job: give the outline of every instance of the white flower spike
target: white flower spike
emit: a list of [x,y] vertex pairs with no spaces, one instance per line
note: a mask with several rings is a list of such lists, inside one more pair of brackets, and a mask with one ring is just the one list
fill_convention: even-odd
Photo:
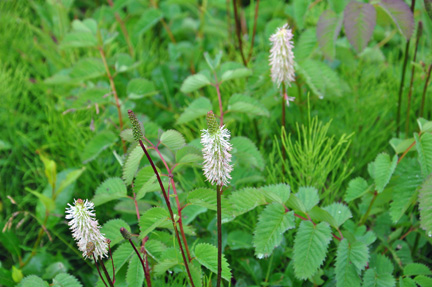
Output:
[[230,164],[232,155],[230,153],[232,146],[229,141],[230,137],[230,132],[223,126],[219,127],[216,120],[214,113],[211,111],[207,113],[207,118],[208,130],[202,130],[201,141],[204,147],[203,149],[204,165],[203,167],[204,173],[207,179],[211,184],[223,185],[227,186],[231,178],[230,173],[234,167]]
[[[72,232],[73,237],[77,242],[78,247],[81,252],[83,252],[83,257],[87,258],[94,254],[97,261],[98,260],[108,256],[108,247],[107,240],[100,231],[100,227],[96,219],[95,220],[94,204],[87,200],[77,199],[79,200],[74,200],[74,205],[68,204],[69,208],[66,208],[66,219],[70,220],[68,224]],[[89,243],[94,244],[94,250],[90,254],[87,249]]]
[[[292,43],[293,34],[287,23],[285,25],[279,28],[270,38],[271,43],[272,47],[270,51],[270,59],[271,73],[272,81],[279,87],[282,82],[289,86],[295,80],[294,65],[293,42]],[[288,104],[290,99],[286,99]]]

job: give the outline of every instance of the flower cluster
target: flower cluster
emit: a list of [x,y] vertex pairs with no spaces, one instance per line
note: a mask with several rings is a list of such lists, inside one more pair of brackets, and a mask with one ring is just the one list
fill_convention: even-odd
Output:
[[[76,241],[79,249],[83,254],[84,258],[90,257],[92,253],[95,255],[96,260],[107,257],[108,253],[108,247],[107,240],[100,231],[100,227],[96,219],[95,220],[94,204],[87,200],[78,199],[74,201],[74,205],[68,204],[69,208],[66,208],[66,219],[70,220],[68,224],[72,232],[73,237]],[[89,243],[94,245],[93,252],[88,252],[87,248]]]
[[229,141],[230,137],[229,131],[223,126],[219,127],[217,123],[213,112],[211,110],[207,115],[208,130],[202,130],[201,141],[203,147],[204,167],[203,165],[204,175],[211,184],[224,185],[226,186],[231,178],[230,173],[234,167],[230,164],[232,155],[230,153],[232,147]]
[[272,81],[279,87],[281,83],[284,83],[290,87],[290,83],[294,81],[294,63],[293,44],[292,40],[293,36],[292,32],[287,23],[285,25],[278,29],[270,38],[271,43],[272,47],[270,51],[270,59],[271,73]]

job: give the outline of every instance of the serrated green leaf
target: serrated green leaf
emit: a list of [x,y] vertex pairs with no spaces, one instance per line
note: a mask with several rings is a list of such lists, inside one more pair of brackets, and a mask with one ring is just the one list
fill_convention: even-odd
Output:
[[172,151],[175,151],[183,147],[186,143],[184,138],[182,134],[175,130],[167,130],[161,135],[160,140],[161,143]]
[[394,1],[396,0],[382,0],[377,4],[389,15],[396,25],[401,33],[402,33],[408,41],[410,39],[413,32],[415,23],[413,14],[410,8],[404,1],[400,0]]
[[80,31],[81,32],[75,31],[73,31],[65,35],[60,45],[60,49],[74,48],[93,47],[97,46],[97,39],[95,35],[93,33]]
[[304,280],[314,275],[325,259],[327,252],[328,246],[331,240],[331,230],[328,224],[323,222],[316,225],[309,221],[302,221],[295,238],[294,247],[294,255],[293,255],[295,275],[299,278]]
[[344,8],[344,23],[345,33],[351,45],[355,48],[357,52],[361,52],[366,46],[370,39],[371,39],[376,22],[376,11],[373,5],[366,3],[352,1]]
[[255,248],[255,255],[260,259],[270,256],[273,251],[273,249],[280,245],[282,241],[283,235],[287,230],[295,227],[294,212],[285,212],[284,206],[279,203],[272,203],[267,206],[259,216],[257,224],[254,233],[254,237],[253,244]]
[[296,63],[300,63],[310,58],[317,46],[317,42],[316,29],[314,28],[308,28],[301,33],[299,38],[294,47],[294,51],[295,59]]
[[179,264],[179,260],[181,257],[178,250],[174,248],[167,248],[163,254],[162,253],[161,259],[157,265],[155,267],[155,273],[160,275],[164,273],[173,267]]
[[337,226],[336,225],[337,228],[343,224],[344,222],[352,217],[352,214],[349,208],[345,205],[341,203],[334,203],[330,205],[323,208],[325,210],[329,212],[331,216],[335,219]]
[[185,110],[180,116],[177,120],[177,124],[183,124],[191,121],[200,117],[204,117],[207,113],[208,112],[212,110],[212,105],[209,99],[202,97],[196,99],[191,103],[188,106]]
[[335,42],[340,32],[342,24],[340,17],[336,13],[331,10],[325,10],[321,15],[317,24],[317,32],[316,32],[318,40],[319,45],[325,57],[330,60],[334,59],[335,55]]
[[408,208],[416,202],[417,198],[417,191],[421,185],[423,181],[422,177],[419,175],[421,174],[420,167],[418,163],[415,159],[406,158],[399,163],[397,167],[387,188],[389,189],[393,196],[393,200],[390,205],[390,209],[389,213],[394,223],[397,223],[399,220],[405,213]]
[[389,155],[385,153],[380,153],[376,158],[374,162],[374,177],[377,193],[381,193],[389,182],[395,170],[397,164],[398,158],[396,154],[393,158],[391,162],[390,160],[390,156]]
[[128,83],[127,88],[127,92],[128,98],[133,99],[141,99],[146,97],[151,96],[157,93],[157,91],[154,86],[153,82],[143,78],[136,78],[138,79],[133,79]]
[[261,188],[265,194],[266,199],[269,203],[273,202],[277,202],[281,204],[285,204],[285,203],[288,199],[290,197],[291,189],[290,191],[290,186],[287,184],[279,183],[281,184],[277,184],[266,186],[265,186]]
[[134,28],[131,34],[132,39],[134,39],[134,41],[138,42],[138,40],[141,36],[143,34],[150,29],[159,22],[160,18],[161,20],[163,16],[159,9],[149,8],[150,9],[145,9],[145,10],[141,15],[140,19],[133,25]]
[[201,74],[195,74],[187,77],[180,88],[181,92],[186,93],[190,93],[208,85],[212,83],[209,80],[205,75]]
[[165,222],[170,220],[170,218],[168,212],[164,209],[159,207],[155,207],[148,210],[142,215],[139,223],[141,232],[140,234],[140,238],[144,238],[146,236],[156,228],[160,226]]
[[216,190],[211,189],[207,188],[198,188],[188,193],[188,202],[194,205],[196,205],[204,207],[211,210],[217,210],[216,205]]
[[396,283],[394,278],[391,274],[387,273],[380,274],[374,269],[376,268],[367,269],[363,277],[363,287],[392,287],[396,286]]
[[[149,192],[160,191],[161,189],[156,176],[151,165],[144,167],[140,169],[135,178],[134,184],[135,186],[136,198],[137,200],[142,198],[146,195],[145,194]],[[167,188],[167,184],[168,180],[164,177],[163,176],[162,181],[162,182],[165,188]]]
[[407,265],[406,265],[403,270],[405,276],[426,275],[432,275],[432,273],[430,269],[425,265],[420,263],[412,263]]
[[295,65],[296,70],[303,78],[311,90],[316,95],[320,98],[324,98],[325,96],[336,97],[342,97],[350,89],[347,85],[339,76],[334,70],[324,63],[325,62],[310,59],[306,59],[306,60]]
[[138,256],[132,256],[132,257],[129,262],[129,264],[126,275],[126,281],[130,287],[139,287],[143,286],[144,278],[144,274],[143,267]]
[[269,112],[260,102],[253,98],[245,95],[239,94],[233,94],[229,100],[228,106],[228,110],[232,112],[246,113],[249,115],[265,116],[269,117]]
[[178,164],[197,163],[203,162],[202,151],[195,147],[190,145],[187,145],[177,151],[175,156],[177,165]]
[[419,275],[414,278],[414,280],[415,282],[422,287],[428,287],[432,286],[432,278],[424,276],[425,275]]
[[160,261],[162,255],[165,251],[167,248],[167,246],[162,242],[158,240],[150,239],[146,242],[146,244],[145,245],[147,253],[152,257],[158,262]]
[[45,281],[43,280],[39,277],[35,275],[31,275],[26,277],[16,286],[19,287],[47,287],[50,285]]
[[308,213],[312,220],[320,222],[327,222],[331,226],[335,228],[338,228],[337,222],[331,214],[327,211],[317,206],[314,206]]
[[66,273],[62,273],[57,275],[56,275],[54,279],[53,280],[53,287],[80,287],[84,286],[78,281],[78,279],[71,275]]
[[135,138],[134,140],[132,129],[126,129],[122,131],[121,130],[120,136],[122,139],[130,143],[134,143],[135,142]]
[[[114,251],[113,255],[113,259],[115,263],[115,273],[117,274],[121,269],[128,261],[130,257],[134,254],[136,254],[133,249],[129,242],[126,242],[122,244]],[[111,261],[106,261],[105,264],[110,275],[112,275],[112,268],[108,268],[111,267]]]
[[359,275],[366,265],[369,258],[369,252],[367,246],[362,242],[355,242],[350,244],[347,239],[343,239],[340,243],[338,247],[337,254],[335,269],[337,286],[360,286],[361,282]]
[[132,183],[138,169],[141,160],[144,155],[144,152],[139,144],[128,154],[126,161],[124,162],[123,169],[123,179],[126,184],[129,185]]
[[[214,273],[217,274],[217,248],[212,245],[205,243],[200,243],[195,246],[194,252],[195,256],[199,263],[207,268]],[[223,254],[222,255],[222,276],[225,280],[230,281],[231,277],[231,271],[229,267],[228,263]]]
[[[396,138],[392,138],[390,141],[391,146],[392,146],[396,153],[396,154],[400,154],[404,152],[410,147],[413,142],[415,142],[414,138],[402,139]],[[412,151],[413,151],[413,149],[409,150]]]
[[260,205],[266,204],[267,203],[264,192],[260,189],[250,188],[246,188],[232,193],[229,197],[229,201],[233,209],[236,216],[240,215],[249,211]]
[[232,153],[236,157],[239,164],[244,165],[251,165],[256,167],[261,170],[265,169],[264,168],[264,160],[261,154],[254,143],[248,138],[244,137],[234,137],[230,140],[233,147]]
[[432,235],[432,175],[430,175],[428,179],[424,182],[419,193],[419,199],[420,221],[420,226],[425,230],[429,237],[431,237]]
[[399,287],[417,287],[417,285],[414,280],[408,277],[405,278],[399,277]]
[[422,135],[420,139],[419,138],[417,134],[413,134],[416,142],[416,146],[418,153],[418,159],[420,163],[422,174],[425,177],[432,173],[432,134],[428,133]]
[[317,189],[313,187],[300,187],[298,191],[295,195],[303,204],[306,212],[313,208],[315,206],[319,203],[319,197]]
[[111,247],[112,247],[120,242],[124,239],[121,233],[120,232],[120,228],[124,227],[124,228],[130,232],[131,232],[131,228],[130,227],[124,220],[120,219],[113,219],[108,221],[102,226],[101,231],[102,234],[105,234],[105,237],[111,240],[111,244],[110,242]]
[[239,69],[229,70],[225,71],[222,75],[221,77],[221,81],[220,83],[231,80],[246,77],[252,75],[252,71],[250,69],[244,68],[237,68]]
[[84,58],[77,62],[73,67],[69,75],[73,79],[77,81],[83,81],[99,77],[105,75],[106,72],[105,67],[101,59],[97,58]]
[[103,131],[99,133],[87,143],[81,155],[81,158],[84,164],[89,162],[96,158],[102,151],[106,149],[112,145],[118,140],[117,135],[109,131]]
[[105,181],[98,187],[92,200],[92,201],[95,205],[96,206],[103,204],[112,200],[114,200],[128,196],[127,195],[127,190],[125,185],[123,181],[119,178],[110,178]]

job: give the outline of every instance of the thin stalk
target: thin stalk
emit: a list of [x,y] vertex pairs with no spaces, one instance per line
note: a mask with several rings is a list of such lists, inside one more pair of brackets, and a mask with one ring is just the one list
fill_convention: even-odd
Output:
[[[158,148],[158,146],[154,146],[152,143],[152,146],[159,156],[168,172],[168,177],[170,178],[170,182],[173,188],[173,190],[177,207],[179,218],[178,222],[180,227],[180,232],[182,236],[182,238],[186,251],[189,262],[191,262],[192,258],[190,254],[189,248],[187,243],[185,234],[182,219],[182,209],[177,192],[172,172],[174,169],[176,165],[175,165],[170,169],[162,154],[160,152]],[[168,190],[168,197],[169,195],[169,188]]]
[[[282,114],[281,125],[283,130],[286,131],[286,100],[285,102],[286,94],[286,87],[284,83],[282,83],[282,92],[283,94],[281,103],[282,105]],[[286,150],[284,145],[282,148],[282,157],[284,163],[286,159]],[[283,173],[285,173],[285,169],[283,165]]]
[[[405,136],[407,136],[409,131],[410,115],[411,103],[412,95],[413,85],[415,74],[415,67],[416,66],[412,65],[411,74],[410,86],[409,87],[408,100],[406,117]],[[418,49],[419,41],[420,38],[422,33],[422,22],[420,21],[419,20],[415,47],[413,62],[415,63]]]
[[[408,39],[406,44],[403,65],[402,70],[401,81],[398,96],[398,102],[397,117],[396,121],[397,130],[396,134],[399,135],[400,127],[401,110],[402,98],[402,94],[404,86],[405,76],[408,58],[409,52],[410,43],[410,39]],[[412,0],[411,3],[411,9],[412,13],[414,11],[415,3],[416,0]]]
[[426,80],[424,85],[422,97],[420,110],[419,115],[419,117],[423,117],[425,102],[426,94],[430,78],[432,69],[432,63],[429,67],[427,74]]
[[144,271],[147,282],[147,285],[150,287],[151,287],[151,281],[149,280],[147,280],[147,275],[148,271],[144,262],[142,258],[135,245],[132,241],[132,239],[129,239],[129,241],[138,257],[141,263],[142,267]]
[[115,270],[114,263],[111,250],[110,246],[110,242],[111,242],[108,238],[108,245],[109,253],[111,258],[113,273],[113,284],[115,284]]
[[247,61],[248,62],[249,62],[252,56],[252,55],[254,44],[255,37],[256,33],[257,21],[259,9],[259,4],[260,0],[256,0],[255,10],[254,19],[253,33],[252,34],[251,45],[248,56]]
[[101,273],[96,259],[94,254],[92,254],[93,256],[94,261],[98,272],[99,276],[106,287],[108,287],[108,286],[105,281]]
[[[105,266],[103,262],[101,263],[102,269],[105,275],[107,280],[110,287],[114,287],[114,285]],[[93,255],[94,257],[94,254]]]
[[223,118],[224,114],[223,109],[221,95],[219,82],[218,84],[217,80],[216,75],[215,73],[216,84],[214,85],[216,89],[218,97],[219,106],[220,112],[220,126],[224,125],[223,124]]
[[[169,27],[163,18],[160,20],[170,39],[172,43],[176,43],[175,37],[174,36]],[[150,0],[150,3],[153,8],[157,9],[158,7],[157,3],[153,0]]]
[[142,250],[141,250],[143,254],[145,265],[146,266],[145,271],[145,276],[147,284],[148,287],[151,287],[151,282],[150,271],[148,261],[147,253],[145,247],[145,243],[148,238],[147,236],[146,239],[143,239]]
[[378,194],[376,190],[374,193],[374,195],[365,214],[362,218],[360,222],[359,221],[359,226],[364,224],[366,221],[369,214],[376,199]]
[[222,225],[221,218],[222,211],[221,206],[221,199],[222,187],[221,185],[217,185],[216,192],[217,190],[217,228],[218,248],[218,259],[217,280],[217,285],[215,286],[219,287],[221,286],[222,272],[222,232],[221,223]]
[[236,26],[236,34],[238,41],[239,48],[242,59],[244,65],[247,66],[247,62],[243,52],[243,47],[242,43],[241,30],[239,17],[237,7],[237,2],[238,1],[234,0],[231,2],[233,3],[234,17],[235,22]]
[[178,241],[181,252],[187,273],[192,287],[194,287],[194,285],[192,277],[189,269],[189,265],[182,245],[180,237],[174,217],[169,198],[167,195],[165,188],[162,182],[159,174],[154,163],[149,154],[142,141],[143,140],[139,140],[140,145],[144,152],[151,165],[156,176],[162,191],[165,200],[170,214],[174,229],[176,237]]
[[[119,14],[116,12],[115,11],[115,16],[116,20],[119,24],[126,41],[128,46],[129,52],[132,57],[134,57],[134,50],[128,33],[124,22],[121,18]],[[107,0],[110,7],[112,8],[113,6],[114,5],[112,0]]]
[[[114,80],[108,66],[105,53],[103,49],[102,44],[99,45],[98,49],[101,57],[110,83],[111,89],[113,92],[115,100],[115,104],[117,109],[119,120],[120,130],[123,130],[123,121],[122,117],[121,108]],[[124,153],[128,152],[127,151],[125,143],[125,142],[122,138],[122,145]],[[98,31],[99,41],[102,42],[100,31]]]

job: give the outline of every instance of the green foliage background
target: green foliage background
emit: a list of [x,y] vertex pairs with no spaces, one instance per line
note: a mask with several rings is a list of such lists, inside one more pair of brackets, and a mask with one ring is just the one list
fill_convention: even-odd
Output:
[[[0,1],[0,227],[0,286],[43,286],[95,286],[98,279],[94,265],[83,259],[72,238],[64,217],[64,209],[74,198],[93,199],[103,232],[112,237],[115,261],[126,264],[118,272],[118,286],[142,286],[143,275],[128,270],[139,264],[116,231],[123,225],[134,233],[148,232],[155,286],[186,286],[188,282],[169,227],[163,220],[166,212],[158,186],[141,151],[131,139],[126,110],[133,109],[143,123],[146,137],[156,143],[161,139],[161,152],[170,164],[182,162],[176,170],[175,177],[181,202],[190,205],[184,209],[188,240],[197,258],[193,265],[204,286],[210,286],[215,279],[212,255],[216,245],[215,192],[202,175],[200,131],[206,128],[205,115],[208,110],[219,111],[217,92],[209,83],[214,80],[208,62],[221,56],[217,76],[221,83],[222,104],[227,113],[223,121],[232,134],[234,170],[230,187],[223,193],[227,204],[223,217],[224,254],[232,275],[231,286],[394,286],[431,286],[431,272],[432,136],[432,98],[429,88],[424,118],[416,121],[428,67],[432,62],[432,22],[421,0],[416,2],[414,20],[423,22],[423,35],[419,40],[417,62],[409,60],[402,105],[402,124],[410,123],[409,133],[396,134],[397,99],[406,40],[389,17],[378,11],[377,25],[366,48],[358,54],[350,45],[343,30],[334,44],[334,60],[326,59],[318,44],[316,29],[321,14],[328,9],[340,14],[348,1],[283,1],[271,0],[259,2],[255,41],[251,48],[256,1],[238,1],[244,23],[242,30],[245,55],[252,49],[251,59],[245,67],[239,52],[231,1],[164,0],[155,2],[143,0],[115,0],[112,8],[106,1],[64,0]],[[268,61],[270,45],[269,37],[278,27],[287,22],[293,28],[297,79],[287,91],[297,99],[287,109],[287,131],[281,131],[280,91],[271,82]],[[126,196],[132,194],[132,181],[139,196],[138,202],[143,219],[148,212],[161,219],[160,223],[137,221],[133,204]],[[112,89],[99,50],[102,46],[118,94],[124,127],[122,132]],[[412,66],[415,71],[410,119],[404,116]],[[166,171],[156,153],[151,153],[161,172]],[[116,14],[123,19],[129,40],[116,18]],[[402,155],[412,142],[414,147],[401,161]],[[304,221],[294,216],[294,212],[312,219]],[[414,47],[415,31],[411,40],[411,60]],[[283,161],[282,148],[287,149],[287,160]],[[343,236],[340,242],[330,235]],[[114,191],[107,196],[104,187]],[[52,189],[60,194],[52,197]]]

